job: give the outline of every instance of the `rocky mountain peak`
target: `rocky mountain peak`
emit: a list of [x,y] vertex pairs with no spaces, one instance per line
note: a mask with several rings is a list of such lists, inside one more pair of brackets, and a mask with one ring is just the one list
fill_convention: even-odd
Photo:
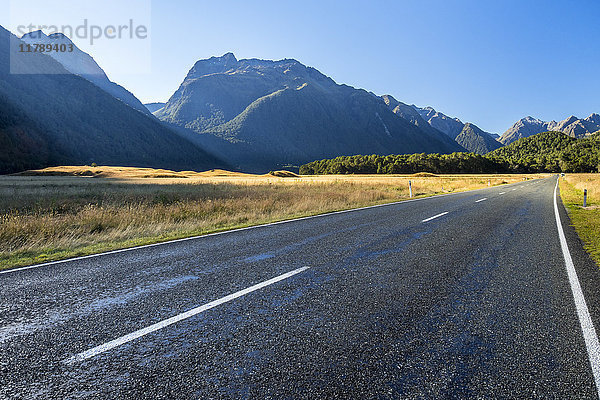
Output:
[[238,67],[239,63],[237,59],[233,53],[229,52],[219,57],[215,56],[197,61],[188,74],[187,79],[191,79],[200,78],[200,77],[217,73],[224,73]]
[[24,34],[21,38],[21,40],[33,40],[33,39],[37,40],[47,38],[47,37],[42,30],[37,30]]
[[593,113],[585,119],[586,121],[597,124],[600,124],[600,114],[594,113]]
[[71,39],[64,34],[59,32],[55,33],[48,35],[48,39],[60,41],[70,43],[72,43]]
[[547,131],[556,131],[564,133],[575,138],[580,138],[588,136],[600,129],[600,115],[594,113],[584,119],[580,119],[573,115],[559,122],[553,120],[548,122],[544,121],[528,116],[518,121],[501,136],[500,141],[506,145],[511,143],[521,138],[527,137]]
[[530,124],[535,124],[535,125],[544,123],[540,120],[531,116],[527,116],[527,117],[521,119],[520,122],[522,122]]
[[572,115],[563,121],[562,122],[563,125],[568,125],[573,123],[577,121],[579,119],[576,116]]

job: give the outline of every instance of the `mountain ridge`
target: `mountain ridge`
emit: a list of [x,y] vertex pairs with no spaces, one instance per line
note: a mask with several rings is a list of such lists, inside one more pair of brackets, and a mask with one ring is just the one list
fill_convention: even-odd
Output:
[[180,86],[163,108],[154,113],[157,117],[167,123],[195,133],[187,136],[231,162],[237,162],[238,168],[262,171],[290,165],[298,165],[320,158],[364,152],[444,152],[465,151],[462,147],[442,133],[425,126],[423,130],[393,113],[381,98],[361,89],[337,83],[316,69],[305,65],[294,59],[272,60],[246,59],[238,60],[231,52],[221,56],[197,61],[188,73]]
[[584,119],[580,119],[573,115],[561,121],[545,121],[529,116],[521,119],[514,124],[506,131],[503,134],[499,140],[504,144],[509,144],[519,139],[531,136],[540,133],[548,131],[556,131],[564,133],[575,138],[581,138],[589,136],[600,130],[600,114],[594,113]]
[[482,154],[492,151],[502,146],[492,135],[478,128],[475,124],[469,123],[464,124],[460,119],[448,117],[444,114],[437,111],[431,107],[420,108],[414,105],[408,105],[397,100],[392,95],[383,95],[382,98],[393,112],[424,130],[430,129],[445,134],[454,140],[466,151]]

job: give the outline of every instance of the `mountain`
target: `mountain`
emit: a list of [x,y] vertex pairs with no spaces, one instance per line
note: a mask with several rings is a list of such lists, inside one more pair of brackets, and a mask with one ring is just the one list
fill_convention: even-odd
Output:
[[[412,106],[410,106],[397,100],[392,95],[383,95],[381,97],[392,112],[404,119],[419,127],[423,131],[427,132],[432,135],[438,135],[442,132],[435,128],[423,118],[417,110]],[[463,152],[468,150],[463,148]]]
[[500,136],[496,134],[491,134],[480,129],[475,124],[469,123],[464,124],[460,119],[449,117],[442,113],[437,111],[431,107],[420,108],[416,106],[411,105],[430,125],[441,131],[457,141],[457,143],[471,152],[482,154],[492,151],[503,145],[496,139]]
[[463,150],[454,141],[439,132],[420,128],[393,113],[381,98],[369,92],[337,83],[317,70],[292,59],[276,61],[252,59],[238,60],[232,53],[198,61],[189,72],[182,84],[163,108],[154,113],[159,119],[188,132],[189,137],[242,169],[249,171],[265,171],[288,165],[299,165],[313,160],[341,155],[368,153],[390,154],[395,153],[431,152],[449,153]]
[[131,93],[121,86],[115,83],[110,81],[105,72],[88,53],[81,51],[68,37],[61,33],[52,34],[47,36],[40,29],[22,36],[21,40],[26,43],[32,45],[38,44],[55,46],[66,45],[68,50],[72,48],[72,51],[54,51],[46,53],[61,64],[66,70],[73,74],[83,77],[113,96],[133,108],[141,112],[149,115],[151,114],[143,104]]
[[502,135],[499,141],[506,145],[514,142],[517,140],[547,131],[548,131],[547,127],[548,123],[532,117],[528,116],[518,121]]
[[[82,77],[70,73],[59,63],[48,55],[39,53],[19,53],[20,40],[0,26],[0,173],[16,172],[24,169],[42,167],[60,164],[91,164],[159,167],[173,169],[208,169],[224,165],[219,160],[180,136],[154,118],[138,112]],[[14,69],[11,74],[11,62]]]
[[430,125],[454,139],[460,134],[464,126],[464,124],[457,118],[451,118],[442,113],[438,112],[434,109],[430,107],[420,108],[413,105],[412,107],[421,115],[423,119],[429,123]]
[[443,114],[436,111],[432,107],[423,108],[419,108],[413,105],[410,106],[398,101],[389,95],[382,96],[384,101],[393,112],[424,130],[433,130],[444,133],[453,139],[468,152],[474,152],[479,154],[483,154],[496,149],[502,146],[492,135],[482,130],[475,125],[470,123],[464,124],[457,118],[451,118]]
[[480,154],[485,154],[504,146],[499,142],[490,134],[483,131],[475,125],[471,123],[466,123],[460,133],[455,139],[457,143],[466,148],[468,151]]
[[519,139],[531,136],[546,131],[556,131],[564,133],[571,137],[578,138],[586,137],[600,130],[600,115],[594,113],[584,119],[580,119],[574,116],[571,116],[564,120],[559,122],[553,121],[547,122],[529,116],[518,121],[501,136],[500,141],[504,144],[509,144]]
[[52,145],[44,133],[43,128],[25,114],[22,110],[11,104],[3,94],[0,94],[0,174],[21,171],[56,164],[60,162],[59,152],[52,148]]
[[154,103],[148,103],[144,104],[145,107],[152,113],[153,113],[163,108],[166,104],[167,103],[163,103],[158,102]]

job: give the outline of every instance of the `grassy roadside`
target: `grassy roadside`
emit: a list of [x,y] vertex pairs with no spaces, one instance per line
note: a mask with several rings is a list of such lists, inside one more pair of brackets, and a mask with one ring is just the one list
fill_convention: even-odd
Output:
[[[600,267],[600,175],[596,174],[567,174],[564,180],[560,178],[560,193],[562,200],[568,211],[572,223],[577,233],[584,243],[584,247],[598,265]],[[584,189],[588,189],[588,199],[586,208],[582,207]]]
[[413,191],[416,196],[425,196],[487,187],[490,179],[492,185],[522,181],[525,175],[381,176],[324,176],[293,178],[242,176],[155,179],[95,178],[76,176],[24,176],[0,177],[0,269],[4,269],[102,252],[305,216],[352,208],[398,201],[408,198],[408,179],[412,182]]

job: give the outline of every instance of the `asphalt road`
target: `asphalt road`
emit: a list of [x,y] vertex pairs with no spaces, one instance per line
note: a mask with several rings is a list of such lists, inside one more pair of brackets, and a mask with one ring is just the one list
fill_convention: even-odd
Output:
[[[0,398],[14,399],[115,398],[183,399],[194,398],[415,398],[499,398],[590,399],[599,397],[566,268],[555,219],[553,197],[556,177],[475,191],[335,214],[126,251],[0,274]],[[559,200],[559,207],[568,244],[594,326],[600,323],[600,273],[583,251]]]

